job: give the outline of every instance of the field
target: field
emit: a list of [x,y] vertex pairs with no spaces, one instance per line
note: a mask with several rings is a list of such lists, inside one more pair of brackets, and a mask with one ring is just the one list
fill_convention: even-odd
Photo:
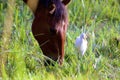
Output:
[[[2,65],[2,75],[0,79],[7,80],[120,80],[120,0],[71,0],[70,4],[68,6],[69,22],[69,26],[66,34],[67,34],[66,38],[65,51],[64,64],[61,66],[55,63],[55,66],[49,66],[45,67],[43,64],[43,57],[44,57],[41,50],[38,45],[37,41],[34,38],[31,31],[31,27],[33,19],[33,17],[32,13],[28,7],[24,4],[22,0],[16,0],[15,4],[13,8],[13,22],[7,21],[12,24],[12,31],[8,38],[9,43],[5,43],[5,40],[2,38],[7,36],[3,36],[4,26],[8,25],[5,21],[10,19],[8,15],[6,18],[7,10],[7,4],[9,4],[7,0],[0,0],[0,55],[5,54],[7,60],[5,65]],[[77,55],[78,51],[75,47],[74,43],[77,36],[79,36],[81,32],[86,32],[88,35],[88,48],[84,56],[79,59],[78,59]],[[5,29],[10,31],[10,28]]]

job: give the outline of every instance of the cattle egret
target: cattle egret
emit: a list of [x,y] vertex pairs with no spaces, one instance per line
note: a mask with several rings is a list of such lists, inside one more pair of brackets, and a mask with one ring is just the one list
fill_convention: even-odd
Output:
[[87,39],[86,41],[87,35],[84,33],[81,34],[81,35],[76,38],[75,47],[79,50],[82,55],[83,56],[86,51],[87,47]]

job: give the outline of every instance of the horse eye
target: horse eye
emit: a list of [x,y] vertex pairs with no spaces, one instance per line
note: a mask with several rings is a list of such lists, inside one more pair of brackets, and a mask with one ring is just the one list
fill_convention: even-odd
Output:
[[50,33],[52,34],[56,34],[57,31],[55,30],[57,29],[51,28],[50,29]]

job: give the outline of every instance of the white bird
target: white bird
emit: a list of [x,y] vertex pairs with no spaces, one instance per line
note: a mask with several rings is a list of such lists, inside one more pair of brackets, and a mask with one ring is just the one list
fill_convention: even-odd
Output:
[[86,41],[87,35],[84,33],[81,34],[81,35],[76,38],[75,47],[79,50],[82,55],[83,56],[87,49],[87,43],[88,45],[87,39]]

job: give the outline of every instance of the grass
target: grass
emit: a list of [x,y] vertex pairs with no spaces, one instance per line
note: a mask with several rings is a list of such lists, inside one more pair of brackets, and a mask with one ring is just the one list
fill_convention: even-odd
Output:
[[[3,52],[0,48],[1,53],[9,53],[8,56],[8,60],[6,65],[3,69],[3,79],[8,80],[6,79],[15,80],[24,80],[22,79],[29,80],[119,80],[120,78],[120,47],[120,43],[116,46],[116,40],[113,38],[119,38],[120,36],[120,5],[119,0],[72,0],[68,7],[69,19],[69,27],[67,33],[66,43],[65,48],[65,57],[63,66],[60,66],[56,64],[55,64],[54,68],[53,66],[44,67],[43,64],[43,57],[42,52],[39,47],[31,32],[31,26],[30,28],[33,18],[33,16],[31,12],[27,6],[24,5],[22,1],[16,1],[16,7],[14,10],[14,20],[13,29],[11,37],[11,41],[8,47],[8,50],[4,51]],[[78,52],[74,46],[74,44],[76,37],[82,32],[87,32],[89,36],[88,41],[88,48],[86,54],[85,52],[85,56],[78,60],[77,55]],[[6,12],[6,2],[4,2],[0,1],[0,47],[5,46],[1,44],[3,42],[1,37],[2,35],[4,20],[5,16],[4,15]],[[101,55],[101,59],[97,64],[95,69],[93,66],[95,63],[96,58],[100,57]],[[92,36],[94,32],[95,36]]]

